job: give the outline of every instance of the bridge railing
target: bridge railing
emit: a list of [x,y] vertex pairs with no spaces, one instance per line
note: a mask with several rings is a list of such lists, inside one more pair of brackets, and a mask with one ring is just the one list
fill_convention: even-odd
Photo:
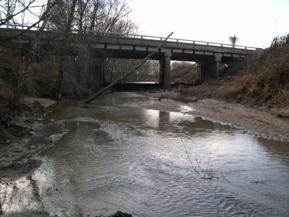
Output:
[[[187,43],[191,44],[200,45],[214,46],[223,47],[240,49],[251,50],[256,50],[259,48],[255,47],[249,46],[236,45],[234,46],[230,44],[227,44],[215,42],[211,42],[195,40],[184,39],[174,38],[170,38],[166,41],[178,43]],[[105,32],[95,32],[92,34],[99,35],[110,36],[117,37],[121,37],[137,39],[154,40],[162,41],[165,40],[165,37],[152,36],[148,35],[128,34],[117,33]]]
[[[91,35],[98,36],[115,37],[126,38],[135,39],[150,40],[161,41],[165,40],[165,37],[153,36],[147,35],[119,33],[108,32],[104,32],[98,31],[100,32],[90,31],[85,31],[81,33],[80,34],[79,30],[73,29],[71,33],[76,34]],[[195,40],[184,39],[174,38],[170,38],[167,40],[168,42],[183,43],[197,45],[217,46],[218,47],[230,48],[248,50],[256,50],[260,48],[249,46],[245,46],[237,45],[233,46],[232,44],[221,43],[215,42],[211,42]],[[21,25],[17,26],[18,25],[12,25],[14,26],[9,26],[4,29],[10,30],[8,29],[19,30],[28,30],[35,31],[39,30],[39,26],[38,26],[31,28],[31,26],[25,26]],[[46,31],[55,32],[56,30],[52,28],[45,28],[44,31]]]

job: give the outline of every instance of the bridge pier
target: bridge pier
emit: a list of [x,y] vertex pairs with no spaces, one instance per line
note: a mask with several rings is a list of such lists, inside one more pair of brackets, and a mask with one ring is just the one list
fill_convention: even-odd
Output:
[[171,87],[171,83],[170,72],[171,68],[170,66],[171,56],[171,52],[166,52],[162,54],[159,61],[160,65],[160,80],[159,80],[161,88],[164,89],[170,89]]
[[85,47],[80,54],[81,58],[80,65],[80,70],[78,75],[78,79],[82,84],[84,86],[94,91],[98,91],[100,89],[104,86],[105,77],[104,76],[104,67],[103,69],[104,62],[104,58],[94,55],[93,54],[91,48],[87,47]]
[[104,71],[103,64],[104,66],[104,59],[102,58],[96,57],[91,59],[90,66],[91,67],[89,71],[89,73],[91,81],[90,80],[91,84],[90,87],[93,91],[97,91],[102,88],[104,87],[105,80]]
[[214,59],[207,62],[201,64],[201,79],[204,80],[208,78],[212,78],[217,79],[220,77],[220,66],[219,66],[222,59],[222,56],[220,55],[214,55]]

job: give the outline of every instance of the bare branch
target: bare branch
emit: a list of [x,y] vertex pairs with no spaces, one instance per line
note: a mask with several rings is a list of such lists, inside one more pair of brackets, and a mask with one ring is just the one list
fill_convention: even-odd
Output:
[[10,14],[8,10],[6,13],[7,16],[5,18],[1,19],[0,20],[0,26],[5,25],[11,20],[22,13],[29,9],[31,6],[36,0],[30,0],[32,1],[28,1],[30,2],[26,5],[23,3],[19,1],[18,2],[19,4],[24,5],[25,5],[22,9],[15,13],[11,14]]

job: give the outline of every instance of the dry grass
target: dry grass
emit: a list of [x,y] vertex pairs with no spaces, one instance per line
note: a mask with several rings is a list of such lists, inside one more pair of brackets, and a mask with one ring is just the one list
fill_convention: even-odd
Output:
[[225,84],[217,90],[217,96],[228,99],[233,99],[242,102],[252,104],[268,104],[289,105],[289,35],[273,42],[271,47],[265,50],[260,54],[253,57],[249,60],[247,71],[240,73],[235,77],[233,81]]

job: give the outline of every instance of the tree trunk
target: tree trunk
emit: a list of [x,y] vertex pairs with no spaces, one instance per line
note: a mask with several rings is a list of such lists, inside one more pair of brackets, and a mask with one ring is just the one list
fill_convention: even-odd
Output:
[[59,68],[57,86],[57,100],[61,100],[62,96],[62,92],[64,76],[64,65],[65,55],[67,51],[71,32],[71,28],[74,17],[75,10],[76,6],[77,0],[73,0],[72,3],[71,9],[70,9],[66,27],[65,26],[65,31],[63,36],[63,45],[61,49],[61,51],[59,63]]

